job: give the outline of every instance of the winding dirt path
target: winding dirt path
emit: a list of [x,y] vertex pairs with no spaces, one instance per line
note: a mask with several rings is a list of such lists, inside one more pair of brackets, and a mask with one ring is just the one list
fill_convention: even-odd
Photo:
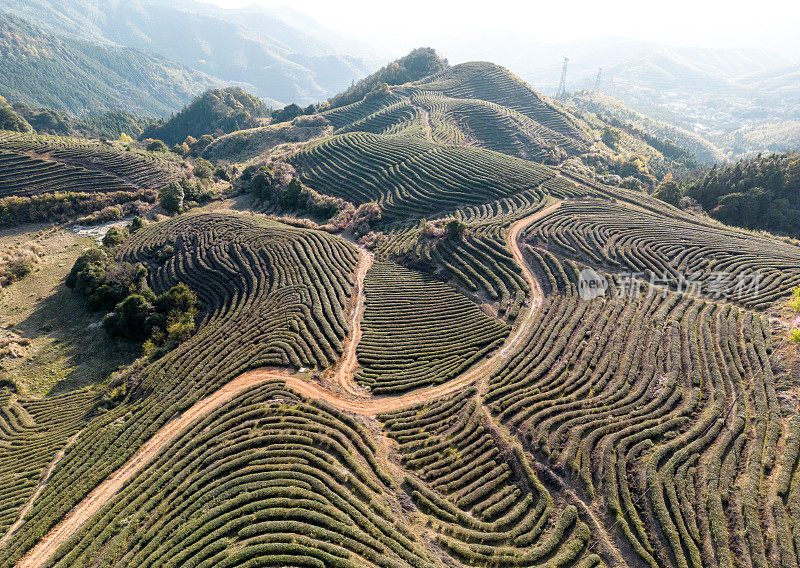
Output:
[[163,449],[194,421],[206,415],[230,400],[243,391],[270,379],[284,379],[288,373],[273,370],[269,376],[254,376],[246,374],[241,375],[212,394],[196,403],[182,414],[168,422],[133,455],[122,467],[111,474],[79,503],[52,529],[16,564],[16,568],[37,568],[43,566],[54,552],[90,518],[96,513],[137,473],[141,470]]
[[354,281],[349,325],[351,332],[346,342],[340,365],[333,375],[333,381],[341,386],[348,395],[358,397],[368,395],[367,391],[355,383],[353,378],[358,364],[356,350],[362,336],[361,324],[365,309],[365,295],[364,282],[368,271],[374,263],[374,255],[363,247],[359,247],[359,260],[356,270]]
[[[291,374],[288,370],[269,368],[252,370],[244,373],[164,425],[122,467],[111,474],[81,501],[16,564],[16,568],[39,568],[45,565],[54,552],[122,489],[126,482],[143,469],[191,423],[218,408],[245,390],[272,379],[279,379],[305,397],[321,399],[339,409],[371,417],[383,412],[396,410],[455,392],[478,381],[504,361],[532,331],[531,324],[544,298],[541,287],[524,260],[518,241],[523,230],[560,206],[560,200],[514,223],[507,232],[508,244],[528,283],[531,291],[529,303],[517,319],[514,331],[499,353],[488,357],[451,381],[398,396],[373,396],[366,399],[354,400],[335,393],[322,385]],[[335,381],[349,393],[358,386],[351,379],[357,365],[356,348],[361,335],[360,323],[364,310],[364,278],[373,261],[371,254],[362,249],[356,271],[354,289],[355,303],[351,317],[352,336],[346,345],[340,368],[334,375]],[[364,397],[363,392],[355,391],[357,395]]]

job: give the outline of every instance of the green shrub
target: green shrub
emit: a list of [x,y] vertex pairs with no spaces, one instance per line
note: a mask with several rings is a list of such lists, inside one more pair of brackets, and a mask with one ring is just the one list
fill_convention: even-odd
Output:
[[159,140],[154,140],[146,145],[146,150],[153,152],[160,152],[165,153],[169,151],[169,150],[165,143]]
[[116,227],[111,227],[106,233],[103,238],[102,241],[103,246],[110,248],[114,248],[120,245],[125,239],[128,235],[126,230],[122,230]]
[[183,207],[184,195],[184,188],[177,182],[172,182],[161,188],[159,192],[159,198],[164,209],[170,213],[177,213],[181,211]]
[[149,336],[151,329],[150,317],[153,312],[153,307],[143,295],[134,294],[129,296],[119,303],[113,312],[107,315],[103,321],[103,325],[112,337],[121,337],[136,341],[143,341]]
[[92,248],[82,253],[75,262],[66,280],[66,285],[77,292],[87,296],[93,292],[99,286],[106,267],[108,263],[108,255],[103,251],[96,248]]
[[127,229],[129,233],[133,233],[145,226],[146,223],[143,218],[137,215],[131,221],[128,225]]
[[196,162],[194,167],[193,172],[195,176],[201,179],[210,179],[214,172],[212,164],[208,161],[202,158],[198,158]]

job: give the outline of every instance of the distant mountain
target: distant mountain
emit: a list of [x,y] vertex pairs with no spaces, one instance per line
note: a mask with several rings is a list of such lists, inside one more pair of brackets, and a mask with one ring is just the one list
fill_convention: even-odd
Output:
[[766,50],[697,50],[659,49],[637,58],[603,70],[604,79],[600,89],[624,101],[637,110],[696,132],[734,156],[755,152],[783,149],[780,137],[764,136],[765,125],[800,119],[800,67],[785,62],[781,57]]
[[142,133],[142,138],[152,138],[162,140],[170,146],[183,142],[189,135],[197,139],[206,134],[218,135],[256,126],[259,118],[268,118],[269,110],[262,101],[239,88],[231,88],[209,91],[196,98],[180,112],[168,120],[151,126]]
[[145,116],[165,115],[180,107],[198,93],[221,85],[221,81],[203,73],[135,49],[103,45],[61,37],[47,32],[20,18],[0,13],[0,93],[10,102],[22,102],[33,107],[45,107],[78,115],[96,114],[118,109]]
[[205,4],[180,0],[137,0],[104,2],[102,8],[93,0],[5,0],[3,9],[23,16],[53,32],[68,34],[84,40],[137,48],[166,57],[225,81],[250,84],[253,93],[275,106],[291,102],[306,104],[326,99],[367,74],[372,64],[358,57],[343,54],[339,48],[352,47],[358,51],[367,52],[343,40],[327,43],[325,29],[288,11],[271,11],[255,7],[238,10],[228,10]]

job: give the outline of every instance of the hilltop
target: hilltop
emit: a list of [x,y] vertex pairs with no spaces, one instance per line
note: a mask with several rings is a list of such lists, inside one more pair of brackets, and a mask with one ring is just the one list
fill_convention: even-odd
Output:
[[330,108],[336,108],[358,102],[379,86],[383,84],[391,86],[419,80],[448,68],[447,60],[438,55],[434,49],[428,47],[412,50],[409,54],[394,61],[368,76],[362,79],[344,91],[329,99],[327,103]]
[[[420,48],[388,65],[325,103],[306,109],[294,105],[274,115],[295,117],[291,123],[233,133],[208,148],[208,155],[231,162],[253,160],[280,144],[303,142],[323,133],[360,132],[418,139],[423,138],[439,144],[478,147],[542,163],[562,164],[569,160],[577,168],[587,172],[589,168],[617,182],[627,177],[630,184],[652,188],[668,174],[681,176],[701,163],[692,151],[672,141],[676,129],[654,128],[655,123],[637,119],[635,129],[612,113],[597,114],[589,110],[567,105],[543,95],[505,68],[488,62],[470,62],[451,66],[432,49]],[[711,152],[710,145],[687,134],[684,139],[694,141],[698,151]],[[317,131],[308,129],[312,123]]]

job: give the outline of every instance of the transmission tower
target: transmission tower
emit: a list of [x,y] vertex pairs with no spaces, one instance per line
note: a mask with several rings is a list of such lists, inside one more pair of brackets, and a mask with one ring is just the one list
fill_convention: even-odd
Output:
[[602,68],[598,68],[598,70],[593,90],[596,92],[600,92],[600,88],[601,78]]
[[559,88],[556,97],[561,99],[565,95],[566,91],[566,84],[567,66],[569,59],[565,56],[563,66],[560,82]]

